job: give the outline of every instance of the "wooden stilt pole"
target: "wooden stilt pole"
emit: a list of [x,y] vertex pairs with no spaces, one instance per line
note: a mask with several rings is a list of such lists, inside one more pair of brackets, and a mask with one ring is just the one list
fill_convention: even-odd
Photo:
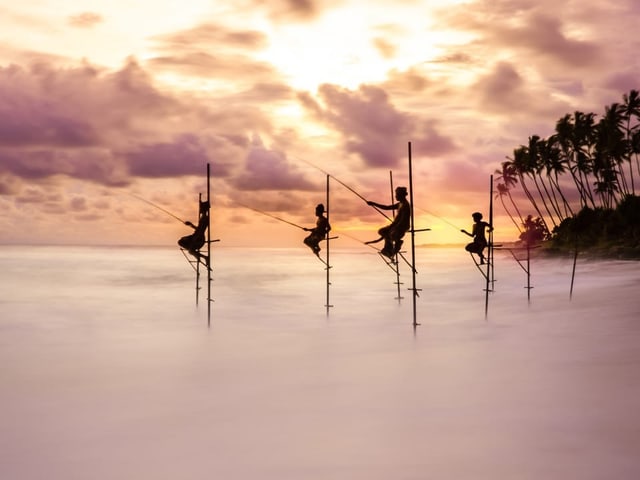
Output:
[[529,244],[527,242],[527,297],[529,305],[530,303],[530,293],[532,288],[531,283],[530,257],[531,249],[531,248]]
[[572,300],[572,298],[574,283],[575,276],[576,266],[578,255],[578,236],[576,233],[575,242],[575,248],[573,261],[572,272],[570,290],[570,300]]
[[[401,303],[402,297],[400,288],[401,284],[400,278],[399,259],[399,253],[396,253],[395,258],[395,266],[394,270],[396,274],[397,296],[398,303]],[[396,203],[394,189],[393,175],[392,171],[389,171],[390,180],[390,184],[391,204]],[[393,216],[395,219],[395,210],[393,210]]]
[[489,220],[490,230],[488,233],[488,240],[487,261],[485,279],[486,277],[485,296],[485,320],[487,320],[488,314],[489,295],[490,291],[493,291],[493,260],[494,262],[493,253],[493,174],[490,177],[490,191],[489,214]]
[[[201,264],[200,260],[196,258],[196,263],[195,261],[196,267],[195,266],[196,274],[196,307],[200,306],[199,305],[199,293],[201,288],[200,285],[200,268]],[[199,206],[203,195],[199,194],[198,206]]]
[[[330,286],[331,285],[330,278],[330,235],[328,231],[326,234],[326,279],[326,302],[325,304],[327,317],[329,314],[330,308],[334,306],[330,304]],[[330,216],[330,175],[326,174],[326,210],[327,220],[330,224],[329,220]]]
[[418,290],[416,286],[416,271],[415,264],[416,266],[415,253],[415,234],[414,211],[413,181],[412,162],[412,155],[411,142],[408,142],[408,154],[409,176],[409,187],[411,210],[411,256],[412,283],[413,301],[412,305],[413,307],[413,323],[414,331],[419,324],[417,321],[417,302]]
[[208,217],[207,236],[207,259],[206,263],[207,271],[207,313],[208,325],[210,328],[211,322],[211,304],[213,300],[211,298],[212,269],[211,254],[211,237],[210,233],[211,229],[211,225],[210,180],[210,164],[207,162],[207,204],[208,212],[207,219]]

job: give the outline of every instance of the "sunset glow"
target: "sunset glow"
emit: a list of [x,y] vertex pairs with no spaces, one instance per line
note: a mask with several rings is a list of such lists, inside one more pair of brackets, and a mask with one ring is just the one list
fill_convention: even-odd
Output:
[[[174,245],[184,226],[143,202],[132,200],[131,193],[157,202],[180,217],[194,216],[208,162],[213,170],[213,218],[218,235],[235,244],[299,245],[300,234],[280,224],[257,236],[253,233],[271,224],[240,204],[255,206],[300,223],[313,223],[313,206],[325,198],[325,175],[308,161],[346,183],[365,198],[389,202],[389,171],[397,184],[408,183],[407,144],[413,143],[415,207],[438,215],[418,214],[416,219],[432,228],[420,243],[460,243],[466,240],[452,225],[468,228],[473,210],[489,211],[489,177],[530,135],[550,135],[559,117],[576,110],[597,112],[638,86],[638,41],[631,34],[640,15],[636,1],[618,2],[614,8],[604,2],[505,1],[341,1],[313,2],[234,0],[215,5],[202,0],[188,3],[103,1],[67,3],[25,1],[17,4],[0,1],[4,32],[0,49],[0,243],[97,243]],[[339,228],[371,235],[385,220],[338,182],[331,182],[332,222]],[[517,232],[499,203],[495,205],[496,236],[515,241]],[[26,217],[31,222],[28,231],[21,227]]]

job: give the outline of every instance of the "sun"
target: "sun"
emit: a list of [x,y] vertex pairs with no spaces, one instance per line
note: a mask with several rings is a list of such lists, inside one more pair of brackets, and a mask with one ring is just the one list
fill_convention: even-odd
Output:
[[326,13],[311,24],[296,24],[280,26],[268,32],[270,40],[269,46],[259,54],[261,59],[275,66],[285,77],[291,86],[299,90],[316,91],[319,85],[329,83],[347,88],[355,88],[362,84],[383,82],[392,70],[401,71],[437,58],[443,55],[447,45],[462,41],[461,37],[454,32],[439,30],[434,17],[430,17],[428,11],[422,9],[419,14],[409,12],[407,5],[393,8],[370,5],[364,7],[355,3]]

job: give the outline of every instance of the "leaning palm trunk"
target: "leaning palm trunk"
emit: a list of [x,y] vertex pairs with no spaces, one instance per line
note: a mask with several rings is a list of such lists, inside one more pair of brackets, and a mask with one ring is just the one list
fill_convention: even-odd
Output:
[[557,225],[550,210],[544,195],[543,194],[537,179],[536,178],[536,174],[534,173],[533,172],[532,176],[535,185],[538,192],[538,194],[543,204],[544,210],[546,211],[547,215],[554,227],[557,227]]
[[571,207],[563,193],[559,185],[559,182],[557,173],[556,171],[555,178],[550,177],[550,181],[552,185],[561,197],[563,203],[564,213],[565,218],[568,216],[574,216],[573,209],[572,211]]
[[499,197],[502,205],[505,211],[520,233],[522,233],[522,230],[520,226],[511,213],[507,207],[504,201],[504,195],[500,194]]
[[537,213],[543,224],[547,232],[550,231],[542,213],[539,208],[533,196],[530,192],[524,180],[524,175],[520,172],[518,172],[519,179],[524,192],[527,197]]
[[511,194],[509,190],[507,190],[507,192],[509,199],[517,214],[520,221],[520,225],[524,223],[524,219],[520,211]]
[[562,222],[563,217],[558,204],[557,198],[553,189],[551,185],[551,180],[549,180],[550,187],[549,189],[544,181],[542,174],[540,176],[540,182],[552,208],[554,213],[558,219],[558,223]]

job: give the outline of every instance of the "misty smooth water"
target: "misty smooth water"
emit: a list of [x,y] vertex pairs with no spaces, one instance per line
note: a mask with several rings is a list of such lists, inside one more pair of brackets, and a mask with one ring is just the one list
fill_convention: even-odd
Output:
[[403,265],[399,300],[394,275],[374,252],[358,248],[332,251],[330,311],[326,311],[326,271],[307,249],[215,248],[211,326],[207,327],[206,289],[200,291],[200,306],[195,305],[195,274],[178,250],[158,248],[50,247],[2,247],[0,256],[0,478],[15,480],[223,479],[228,480],[407,480],[411,479],[492,480],[640,479],[640,263],[578,259],[573,297],[569,299],[572,259],[534,258],[531,263],[531,302],[527,302],[526,274],[507,252],[496,253],[495,291],[490,294],[488,317],[484,314],[484,279],[462,249],[424,248],[417,249],[418,328],[412,328],[411,274]]

